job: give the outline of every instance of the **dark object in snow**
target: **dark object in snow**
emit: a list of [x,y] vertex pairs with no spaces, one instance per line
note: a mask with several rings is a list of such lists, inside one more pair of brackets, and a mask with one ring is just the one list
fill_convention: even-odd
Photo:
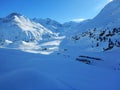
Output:
[[72,39],[75,40],[79,40],[81,38],[78,36],[73,36]]
[[79,57],[91,59],[96,60],[101,60],[101,58],[97,58],[88,56],[79,56]]
[[64,49],[64,51],[67,51],[67,49]]
[[43,48],[42,50],[45,51],[43,50],[47,50],[47,48]]
[[90,64],[92,62],[90,60],[84,59],[76,58],[76,60],[82,62],[86,64]]
[[76,58],[76,60],[82,62],[86,64],[90,64],[96,61],[99,61],[103,59],[99,58],[87,56],[84,56],[80,55],[80,56]]

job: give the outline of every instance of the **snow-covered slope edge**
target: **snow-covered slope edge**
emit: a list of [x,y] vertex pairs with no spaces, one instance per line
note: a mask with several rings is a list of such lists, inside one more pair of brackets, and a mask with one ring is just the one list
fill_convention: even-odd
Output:
[[73,33],[70,32],[73,30],[74,30],[74,34],[76,33],[81,32],[87,31],[95,28],[100,29],[106,29],[110,28],[108,29],[119,28],[120,26],[120,0],[114,0],[112,1],[105,6],[98,15],[94,17],[94,18],[90,20],[84,21],[82,23],[78,23],[74,28],[74,25],[71,24],[70,27],[72,28],[68,29],[68,33],[71,34],[73,34]]
[[70,50],[73,46],[73,48],[79,47],[79,51],[87,52],[89,51],[94,52],[98,52],[111,50],[118,49],[120,48],[120,28],[116,28],[112,29],[102,29],[101,31],[96,29],[90,30],[85,32],[79,33],[75,35],[72,36],[72,37],[64,39],[61,44],[61,48],[65,48],[63,49],[70,47],[72,47],[70,48],[69,48]]

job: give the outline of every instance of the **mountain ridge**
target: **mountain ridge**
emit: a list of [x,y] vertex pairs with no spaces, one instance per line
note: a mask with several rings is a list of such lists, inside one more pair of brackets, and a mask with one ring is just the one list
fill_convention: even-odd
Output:
[[[120,5],[119,0],[114,0],[105,6],[97,16],[90,20],[86,20],[82,22],[78,23],[74,22],[69,22],[62,24],[56,21],[49,18],[45,19],[36,18],[32,19],[30,19],[26,17],[21,14],[17,13],[12,13],[4,18],[1,18],[0,21],[0,30],[1,28],[0,37],[0,41],[3,41],[2,42],[7,40],[10,41],[17,41],[32,42],[37,41],[39,45],[39,42],[41,42],[53,40],[61,40],[64,38],[60,36],[66,36],[65,41],[65,42],[69,42],[71,38],[76,36],[79,37],[79,34],[83,32],[83,33],[88,31],[88,32],[92,30],[96,29],[99,35],[101,32],[101,31],[105,30],[105,29],[109,31],[115,28],[119,28],[120,26],[120,15],[119,17],[120,11]],[[93,38],[97,38],[99,37],[95,37]],[[85,43],[88,44],[90,43]],[[67,39],[68,41],[66,41]],[[80,42],[82,42],[81,40]],[[73,45],[72,43],[71,45]]]

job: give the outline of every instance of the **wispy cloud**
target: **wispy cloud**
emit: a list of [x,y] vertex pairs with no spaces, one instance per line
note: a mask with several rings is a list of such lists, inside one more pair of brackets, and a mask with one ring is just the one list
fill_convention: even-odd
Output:
[[74,19],[71,21],[77,22],[81,22],[87,19],[81,18],[76,18],[78,19]]

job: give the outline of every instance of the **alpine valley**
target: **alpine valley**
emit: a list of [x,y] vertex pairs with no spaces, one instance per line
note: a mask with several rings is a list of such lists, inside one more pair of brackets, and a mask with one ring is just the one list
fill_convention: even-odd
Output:
[[6,17],[0,18],[0,90],[120,90],[120,31],[120,0],[113,0],[103,8],[99,14],[92,19],[81,21],[83,22],[76,22],[72,21],[68,22],[62,24],[56,21],[49,18],[46,19],[36,18],[31,19],[21,14],[15,12],[10,14]]

